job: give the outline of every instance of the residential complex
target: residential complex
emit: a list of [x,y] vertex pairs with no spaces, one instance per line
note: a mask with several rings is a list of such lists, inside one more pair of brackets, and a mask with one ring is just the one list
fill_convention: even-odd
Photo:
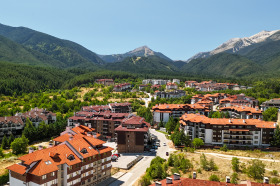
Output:
[[114,85],[114,80],[112,79],[97,79],[95,82],[95,83],[100,84],[102,84],[106,86],[110,86]]
[[[44,185],[48,186],[53,185],[65,186],[72,185],[94,185],[103,181],[111,176],[111,151],[114,149],[102,145],[106,142],[93,137],[90,132],[91,128],[78,128],[71,129],[75,132],[75,130],[83,132],[78,134],[68,133],[62,134],[70,136],[65,141],[57,143],[53,146],[51,145],[48,149],[39,148],[39,150],[34,151],[30,149],[28,154],[18,158],[21,162],[8,167],[10,184],[18,186],[29,185],[35,186]],[[59,141],[63,138],[59,137],[53,140],[56,142]]]
[[154,96],[155,98],[159,97],[160,98],[167,98],[165,99],[174,98],[178,98],[182,97],[186,95],[186,92],[183,90],[177,90],[169,92],[161,91],[155,91]]
[[269,108],[274,107],[280,109],[280,98],[274,98],[276,99],[272,99],[268,101],[263,102],[260,106],[262,108],[260,109],[264,111],[267,110]]
[[178,85],[176,83],[172,83],[170,82],[166,84],[166,90],[177,90],[178,89]]
[[150,133],[149,131],[150,127],[151,127],[149,123],[145,122],[145,119],[141,117],[137,116],[131,116],[131,117],[124,119],[121,123],[115,130],[117,137],[117,142],[118,152],[121,153],[140,153],[144,152],[145,148],[147,145],[149,138]]
[[129,90],[131,89],[131,84],[129,83],[123,83],[121,84],[115,85],[113,89],[113,91],[118,92]]
[[53,113],[44,109],[42,109],[34,108],[27,112],[23,113],[18,113],[14,116],[0,117],[0,142],[4,136],[8,137],[12,134],[16,137],[20,137],[24,128],[27,119],[28,117],[34,126],[38,126],[40,122],[44,122],[43,121],[47,124],[54,123],[56,120],[56,114]]
[[192,104],[160,104],[153,107],[152,106],[153,114],[153,121],[156,123],[163,122],[167,122],[171,116],[174,118],[180,118],[183,114],[188,113],[195,113],[197,112],[204,115],[208,115],[211,109],[211,107],[210,105]]
[[218,109],[222,112],[228,112],[231,118],[249,119],[263,119],[262,110],[260,110],[257,106],[256,108],[245,106],[240,106],[236,105],[234,106],[225,107],[221,107]]
[[196,114],[184,114],[180,119],[181,128],[185,134],[190,136],[191,139],[198,138],[202,138],[206,145],[221,145],[225,144],[235,146],[269,146],[273,136],[276,127],[276,123],[272,122],[263,121],[259,119],[239,119],[217,118],[209,118],[204,115]]

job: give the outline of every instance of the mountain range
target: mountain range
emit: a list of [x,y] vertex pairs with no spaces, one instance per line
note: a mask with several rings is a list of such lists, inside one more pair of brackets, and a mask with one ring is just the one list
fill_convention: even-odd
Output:
[[173,61],[165,55],[159,52],[155,52],[147,46],[143,46],[122,54],[100,55],[74,42],[62,39],[24,27],[13,27],[0,24],[0,62],[21,64],[31,66],[35,66],[60,69],[65,70],[69,70],[75,74],[80,74],[100,70],[106,70],[119,71],[142,74],[175,75],[173,74],[182,76],[191,75],[195,76],[199,75],[224,78],[231,77],[237,78],[242,77],[258,77],[261,73],[263,77],[274,75],[277,76],[280,71],[280,30],[270,31],[264,31],[249,37],[232,39],[222,44],[212,51],[199,53],[186,61]]

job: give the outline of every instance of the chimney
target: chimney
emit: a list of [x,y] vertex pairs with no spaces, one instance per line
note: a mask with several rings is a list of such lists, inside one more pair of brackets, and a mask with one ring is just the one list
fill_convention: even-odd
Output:
[[161,186],[163,184],[160,182],[156,181],[155,184],[155,186]]
[[91,124],[88,124],[88,128],[92,128]]
[[77,123],[76,122],[75,127],[77,127],[81,124]]
[[196,179],[197,175],[196,172],[193,172],[193,179]]
[[176,173],[174,173],[174,180],[180,180],[180,174]]
[[263,182],[263,183],[268,184],[269,184],[269,178],[268,177],[264,177]]
[[172,184],[172,178],[168,177],[166,177],[166,184]]
[[42,150],[43,148],[42,144],[41,146],[40,144],[38,147],[38,150]]
[[226,183],[230,183],[230,177],[228,176],[226,176]]
[[92,134],[94,138],[97,138],[97,135],[94,131]]
[[87,132],[87,136],[91,136],[91,133],[89,132]]
[[229,119],[229,123],[231,123],[231,119]]
[[31,146],[29,149],[29,154],[34,152],[34,150]]
[[69,139],[70,141],[73,140],[73,136],[70,136]]

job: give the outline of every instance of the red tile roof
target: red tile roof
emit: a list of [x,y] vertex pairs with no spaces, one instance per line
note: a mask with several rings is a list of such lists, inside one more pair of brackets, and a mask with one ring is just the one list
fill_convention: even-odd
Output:
[[27,168],[27,167],[24,166],[19,164],[14,164],[10,166],[6,168],[6,169],[10,170],[14,172],[16,172],[22,175],[26,172]]

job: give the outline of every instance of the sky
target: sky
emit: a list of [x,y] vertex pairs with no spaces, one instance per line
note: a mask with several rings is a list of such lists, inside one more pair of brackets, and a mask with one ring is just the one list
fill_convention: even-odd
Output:
[[115,54],[127,52],[141,46],[146,45],[153,50],[164,54],[174,60],[186,60],[192,56],[199,52],[209,51],[214,49],[231,38],[251,36],[263,30],[276,30],[280,29],[280,13],[279,9],[280,5],[280,0],[170,0],[83,0],[79,1],[75,0],[10,0],[8,1],[0,0],[1,10],[0,19],[0,23],[11,26],[24,26],[63,39],[71,40],[80,44],[92,51],[98,54]]

